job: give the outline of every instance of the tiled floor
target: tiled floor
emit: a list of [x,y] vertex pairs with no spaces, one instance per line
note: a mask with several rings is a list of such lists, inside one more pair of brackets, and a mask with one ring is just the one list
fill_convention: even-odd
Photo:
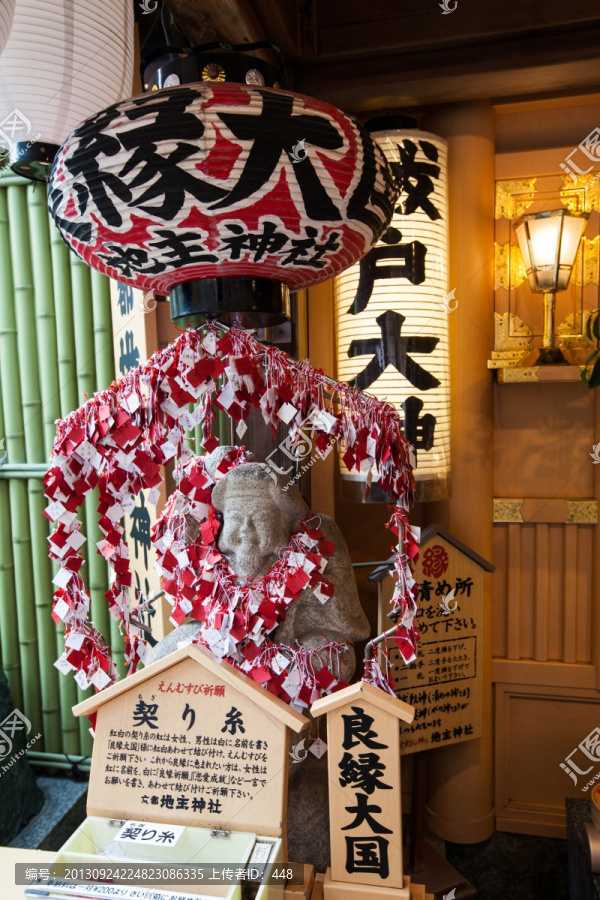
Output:
[[569,900],[568,880],[567,842],[563,840],[497,832],[487,841],[473,845],[463,845],[446,842],[446,857],[465,878],[478,889],[477,900],[551,900]]

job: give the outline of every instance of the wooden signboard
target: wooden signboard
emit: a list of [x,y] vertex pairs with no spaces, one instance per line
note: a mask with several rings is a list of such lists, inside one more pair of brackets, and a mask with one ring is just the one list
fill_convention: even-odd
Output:
[[87,809],[90,816],[132,819],[231,831],[243,831],[276,837],[284,836],[284,818],[287,797],[288,729],[299,732],[309,721],[235,668],[196,645],[188,645],[74,707],[75,716],[97,714]]
[[[117,379],[147,360],[158,348],[156,320],[156,302],[154,295],[111,280],[111,305],[115,370]],[[165,481],[154,489],[142,491],[138,496],[134,506],[126,511],[124,525],[129,548],[132,583],[130,590],[132,603],[136,601],[135,592],[140,592],[144,598],[161,590],[161,579],[154,567],[156,558],[151,543],[151,529],[166,500]],[[146,626],[152,625],[153,637],[158,640],[171,630],[169,604],[163,599],[154,604],[155,613],[151,624],[148,616],[144,615],[142,621]]]
[[[393,678],[398,698],[417,708],[411,726],[403,726],[401,750],[405,754],[481,737],[483,572],[494,572],[494,567],[463,544],[441,526],[431,525],[421,532],[420,557],[413,576],[419,585],[418,604],[418,626],[420,634],[416,661],[407,667],[392,641],[389,646]],[[387,618],[394,582],[388,570],[377,570],[369,579],[380,583],[380,631],[388,629],[394,623]]]
[[325,900],[340,900],[376,897],[386,900],[399,900],[410,897],[403,873],[400,756],[400,721],[411,722],[415,711],[410,706],[379,689],[362,681],[313,703],[311,710],[312,715],[327,714],[329,795],[331,847],[331,868],[327,873],[324,886]]

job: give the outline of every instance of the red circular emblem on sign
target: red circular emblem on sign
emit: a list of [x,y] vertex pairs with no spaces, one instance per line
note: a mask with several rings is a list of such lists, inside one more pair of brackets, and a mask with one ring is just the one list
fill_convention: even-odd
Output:
[[48,201],[56,225],[67,244],[92,267],[132,287],[167,294],[177,284],[197,279],[226,277],[274,279],[296,291],[329,279],[364,256],[389,226],[397,191],[385,156],[370,134],[345,114],[322,101],[280,90],[231,83],[187,84],[134,97],[96,114],[75,129],[55,156]]
[[434,545],[425,550],[423,557],[422,569],[424,574],[429,577],[440,578],[447,570],[449,562],[446,550],[440,545]]

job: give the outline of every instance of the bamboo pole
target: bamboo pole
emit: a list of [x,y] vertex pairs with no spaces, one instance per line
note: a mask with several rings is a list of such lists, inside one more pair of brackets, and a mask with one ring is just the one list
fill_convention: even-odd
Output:
[[[105,387],[98,382],[96,366],[97,362],[94,329],[94,309],[90,271],[88,267],[73,255],[71,261],[73,308],[73,317],[75,329],[78,391],[81,402],[92,396],[97,387]],[[96,552],[96,544],[103,538],[97,520],[98,492],[94,491],[87,499],[85,503],[86,535],[85,555],[89,574],[89,586],[91,601],[92,623],[107,639],[110,633],[110,616],[104,595],[108,586],[106,563]],[[101,353],[100,364],[105,375],[109,369],[109,365]],[[100,295],[95,306],[100,307],[103,301]],[[99,327],[104,328],[105,324],[104,314]]]
[[[60,416],[64,417],[79,405],[78,399],[72,295],[71,288],[70,254],[59,233],[52,223],[49,230],[52,264],[52,279],[56,320],[59,324],[56,330],[58,371],[60,399]],[[78,688],[72,676],[64,678],[60,688],[61,724],[64,751],[73,754],[80,753],[80,720],[73,716],[72,707],[85,696]],[[56,628],[56,644],[57,656],[61,656],[64,649],[64,630],[61,623]]]
[[[195,445],[195,437],[196,427],[187,431],[186,431],[184,440],[186,444],[193,453],[197,452]],[[197,403],[193,402],[188,405],[188,412],[192,415]]]
[[[10,492],[9,483],[3,481],[0,485],[0,500],[2,512],[0,519],[0,586],[1,592],[0,615],[0,641],[3,663],[10,687],[13,702],[23,710],[23,698],[17,622],[15,577],[10,524]],[[24,461],[25,453],[20,385],[15,377],[17,370],[16,324],[13,304],[0,301],[0,396],[4,400],[2,412],[2,435],[4,446],[9,461]],[[0,298],[12,298],[13,288],[6,189],[0,188]]]
[[[92,396],[96,387],[93,309],[90,269],[72,253],[70,259],[73,324],[74,326],[78,406]],[[91,619],[95,627],[106,637],[110,634],[110,628],[108,607],[104,594],[107,588],[104,561],[96,552],[96,543],[101,537],[96,515],[97,499],[97,491],[84,502],[84,514],[85,526],[82,530],[87,538],[84,548],[84,555],[88,574],[87,578],[91,600]],[[79,721],[79,729],[82,754],[91,751],[91,738],[86,720]],[[86,692],[78,692],[81,699],[89,696]]]
[[[68,712],[71,720],[76,719],[75,723],[78,735],[78,742],[79,752],[83,754],[88,753],[88,749],[90,745],[89,724],[84,718],[80,718],[73,717],[72,708]],[[88,516],[84,507],[84,513],[81,517],[82,522],[81,533],[87,539],[82,548],[82,554],[85,560],[82,570],[82,574],[89,583],[89,574],[87,570],[89,554],[89,545],[87,525],[88,521]],[[88,698],[93,693],[93,689],[89,689],[83,690],[73,681],[76,691],[77,704]],[[87,504],[89,507],[89,500]]]
[[94,345],[96,380],[96,390],[102,390],[108,387],[115,378],[113,348],[110,292],[110,283],[108,278],[95,270],[91,270],[91,284],[93,319]]
[[[43,458],[43,440],[41,424],[41,403],[39,393],[39,377],[35,334],[31,334],[31,325],[34,320],[33,290],[31,278],[31,263],[28,240],[27,200],[24,187],[9,185],[7,189],[10,253],[12,269],[12,290],[7,296],[14,299],[16,314],[16,336],[17,358],[12,357],[12,368],[3,379],[3,391],[13,390],[19,381],[21,394],[19,430],[24,437],[24,451],[22,443],[12,461],[34,462]],[[10,480],[9,486],[18,632],[21,662],[24,712],[35,730],[44,732],[41,712],[42,702],[38,653],[36,619],[32,605],[34,601],[34,586],[27,485],[24,480]],[[12,408],[16,406],[14,398],[5,394],[5,412],[8,398]],[[11,306],[5,301],[1,306]]]
[[51,615],[52,609],[53,579],[52,564],[48,556],[47,547],[48,532],[47,521],[43,515],[45,504],[43,481],[31,478],[27,483],[28,487],[33,568],[35,616],[38,633],[38,652],[41,682],[42,712],[44,727],[44,749],[49,752],[58,752],[61,748],[61,719],[59,674],[54,665],[56,644],[55,635],[55,625]]
[[[48,241],[48,231],[37,233],[37,225],[48,226],[45,209],[37,212],[34,225],[29,219],[27,187],[14,185],[8,188],[8,200],[15,301],[17,309],[17,336],[19,370],[25,419],[25,438],[27,462],[38,463],[45,459],[42,398],[45,392],[49,405],[57,402],[52,395],[52,388],[57,395],[56,352],[52,353],[52,336],[45,333],[53,330],[53,312],[46,299],[46,284],[50,279],[48,254],[44,257],[44,247]],[[47,522],[42,514],[45,506],[42,481],[30,479],[27,484],[27,506],[29,514],[29,533],[30,571],[26,574],[33,585],[19,610],[19,624],[24,614],[34,629],[28,624],[26,642],[37,653],[44,743],[44,749],[60,749],[60,722],[58,674],[54,666],[55,626],[51,617],[52,593],[52,569],[47,554]],[[36,262],[32,259],[29,241],[31,236],[34,242]],[[36,273],[38,293],[37,303],[34,288]],[[18,520],[24,528],[26,519],[22,514]],[[42,311],[42,320],[38,323],[36,313]],[[20,537],[13,535],[14,539],[24,541],[25,533]],[[41,376],[38,366],[39,361],[43,361]],[[54,417],[51,412],[50,424],[53,429]],[[49,354],[38,352],[42,346]],[[17,578],[22,577],[16,568]],[[46,439],[51,444],[51,434]]]
[[55,421],[60,418],[60,402],[57,345],[57,326],[51,285],[53,284],[48,214],[47,207],[47,192],[44,186],[37,185],[35,190],[28,194],[29,228],[37,334],[37,342],[39,350],[40,378],[43,423],[45,459],[49,459],[55,435]]
[[78,396],[74,325],[69,251],[56,228],[52,227],[50,233],[53,285],[56,319],[59,324],[56,334],[57,344],[60,397],[60,414],[62,418],[80,405]]
[[25,429],[26,462],[39,462],[44,460],[44,449],[40,386],[39,359],[36,333],[34,329],[35,311],[31,256],[29,244],[29,228],[26,187],[11,185],[7,190],[13,276],[13,294],[16,311],[18,358]]
[[[96,383],[96,390],[102,390],[109,386],[115,378],[112,327],[110,288],[110,283],[108,278],[95,270],[91,270],[91,277]],[[117,623],[109,613],[107,618],[109,625],[109,631],[105,633],[106,639],[110,641],[114,661],[121,678],[125,675],[124,651],[124,640],[119,630]],[[108,587],[108,567],[103,563],[104,576],[103,583],[103,593]],[[98,541],[100,536],[98,532]]]
[[[0,542],[0,656],[1,664],[8,681],[12,700],[16,708],[22,709],[23,701],[21,686],[19,651],[14,582],[14,569],[9,522],[9,483],[3,480],[0,484]],[[2,394],[0,390],[0,435],[4,438],[5,432],[2,402]],[[5,454],[4,448],[0,456]]]
[[[61,415],[57,339],[57,325],[52,287],[53,276],[46,188],[38,185],[28,196],[29,228],[38,344],[41,375],[40,384],[42,403],[45,459],[49,459],[55,434],[55,422]],[[46,546],[50,526],[42,514],[45,504],[41,480],[32,480],[28,483],[32,536],[32,550],[34,566],[36,621],[43,623],[39,643],[42,686],[42,698],[45,716],[47,730],[45,749],[49,751],[60,750],[63,739],[61,733],[65,726],[69,729],[60,700],[59,675],[53,664],[56,651],[56,627],[51,619],[52,599],[52,578],[57,568],[48,558]]]
[[32,608],[35,588],[33,575],[27,483],[23,480],[10,480],[9,485],[10,509],[10,517],[15,575],[15,592],[18,640],[22,677],[23,709],[35,732],[46,732],[42,725],[42,702],[40,678],[40,668],[37,649],[38,640],[35,614]]

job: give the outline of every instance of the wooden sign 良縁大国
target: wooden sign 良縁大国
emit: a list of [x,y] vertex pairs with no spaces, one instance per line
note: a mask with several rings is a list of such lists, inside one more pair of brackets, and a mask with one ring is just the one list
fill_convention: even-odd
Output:
[[400,756],[400,720],[411,722],[414,712],[411,707],[374,686],[360,682],[313,703],[311,710],[314,716],[327,713],[329,796],[331,852],[331,868],[325,881],[325,895],[343,897],[350,890],[363,889],[362,897],[370,897],[369,888],[378,889],[373,895],[386,900],[401,900],[410,896],[403,876]]

